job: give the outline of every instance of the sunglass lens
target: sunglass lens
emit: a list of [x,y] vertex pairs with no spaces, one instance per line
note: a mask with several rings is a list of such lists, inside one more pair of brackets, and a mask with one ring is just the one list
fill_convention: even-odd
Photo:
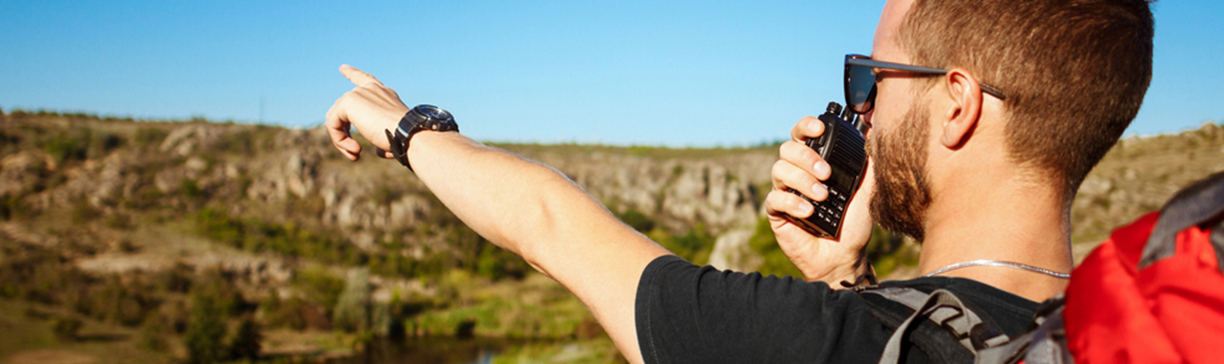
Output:
[[848,105],[857,113],[865,113],[871,110],[873,107],[875,87],[875,76],[871,67],[847,64],[845,74],[845,91]]

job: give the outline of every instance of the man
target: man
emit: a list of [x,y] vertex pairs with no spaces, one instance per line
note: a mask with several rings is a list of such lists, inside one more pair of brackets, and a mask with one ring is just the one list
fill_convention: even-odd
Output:
[[[924,242],[918,270],[935,276],[890,283],[929,291],[940,288],[954,292],[1011,336],[1025,331],[1038,303],[1064,290],[1072,263],[1069,244],[1069,208],[1079,183],[1122,133],[1139,108],[1150,78],[1152,19],[1147,3],[1141,0],[1015,1],[987,0],[896,0],[887,2],[873,41],[872,58],[888,64],[848,60],[848,66],[868,65],[875,80],[848,79],[848,102],[873,125],[867,136],[872,162],[865,181],[852,202],[840,240],[817,239],[780,217],[785,213],[802,219],[813,212],[809,204],[786,191],[790,187],[817,201],[828,197],[821,181],[829,177],[829,165],[799,142],[823,132],[813,118],[803,118],[792,130],[793,140],[782,145],[766,207],[781,247],[811,282],[719,271],[686,263],[623,224],[567,178],[548,167],[481,145],[455,132],[425,131],[392,135],[409,109],[394,92],[371,76],[345,65],[340,71],[358,86],[339,99],[327,115],[327,126],[337,149],[354,161],[362,149],[349,134],[350,124],[380,149],[376,153],[385,158],[407,138],[407,160],[420,179],[465,223],[495,244],[522,256],[529,264],[563,284],[585,303],[630,362],[875,362],[890,334],[872,315],[860,295],[825,283],[856,282],[871,270],[862,253],[873,221]],[[914,363],[929,360],[924,350],[908,350],[906,358]],[[917,71],[909,64],[947,71]]]

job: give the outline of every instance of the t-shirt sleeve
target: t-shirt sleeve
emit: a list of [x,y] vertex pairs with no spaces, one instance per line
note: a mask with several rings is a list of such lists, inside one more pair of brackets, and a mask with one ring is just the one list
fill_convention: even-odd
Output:
[[872,316],[866,303],[853,291],[833,290],[825,283],[809,283],[789,277],[762,276],[758,273],[745,274],[694,265],[674,256],[663,256],[652,261],[643,272],[635,301],[635,318],[640,349],[646,363],[730,363],[775,362],[781,363],[870,362],[878,360],[889,334]]

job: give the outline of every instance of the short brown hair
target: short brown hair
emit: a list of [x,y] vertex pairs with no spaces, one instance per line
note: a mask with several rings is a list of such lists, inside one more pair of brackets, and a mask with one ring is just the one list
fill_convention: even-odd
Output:
[[1035,167],[1061,182],[1067,199],[1071,199],[1086,175],[1116,142],[1138,112],[1151,78],[1153,19],[1147,0],[916,0],[900,27],[900,45],[917,65],[942,68],[963,67],[987,84],[1001,88],[1006,95],[1004,103],[1007,114],[1006,138],[1010,157],[1021,165]]

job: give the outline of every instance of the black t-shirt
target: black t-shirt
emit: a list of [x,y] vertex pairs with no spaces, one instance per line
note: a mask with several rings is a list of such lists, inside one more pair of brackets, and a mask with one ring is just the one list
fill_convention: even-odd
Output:
[[[694,265],[674,256],[663,256],[652,261],[644,271],[637,291],[635,313],[639,345],[646,363],[876,363],[892,333],[872,313],[863,296],[851,290],[834,290],[822,282],[810,283],[789,277],[762,276],[758,273],[745,274]],[[1037,307],[1037,303],[969,279],[941,277],[929,277],[897,282],[884,282],[883,286],[907,286],[926,292],[941,288],[954,292],[970,309],[994,322],[1004,333],[1014,337],[1026,331]],[[910,362],[928,362],[925,352],[907,349],[905,357]]]

